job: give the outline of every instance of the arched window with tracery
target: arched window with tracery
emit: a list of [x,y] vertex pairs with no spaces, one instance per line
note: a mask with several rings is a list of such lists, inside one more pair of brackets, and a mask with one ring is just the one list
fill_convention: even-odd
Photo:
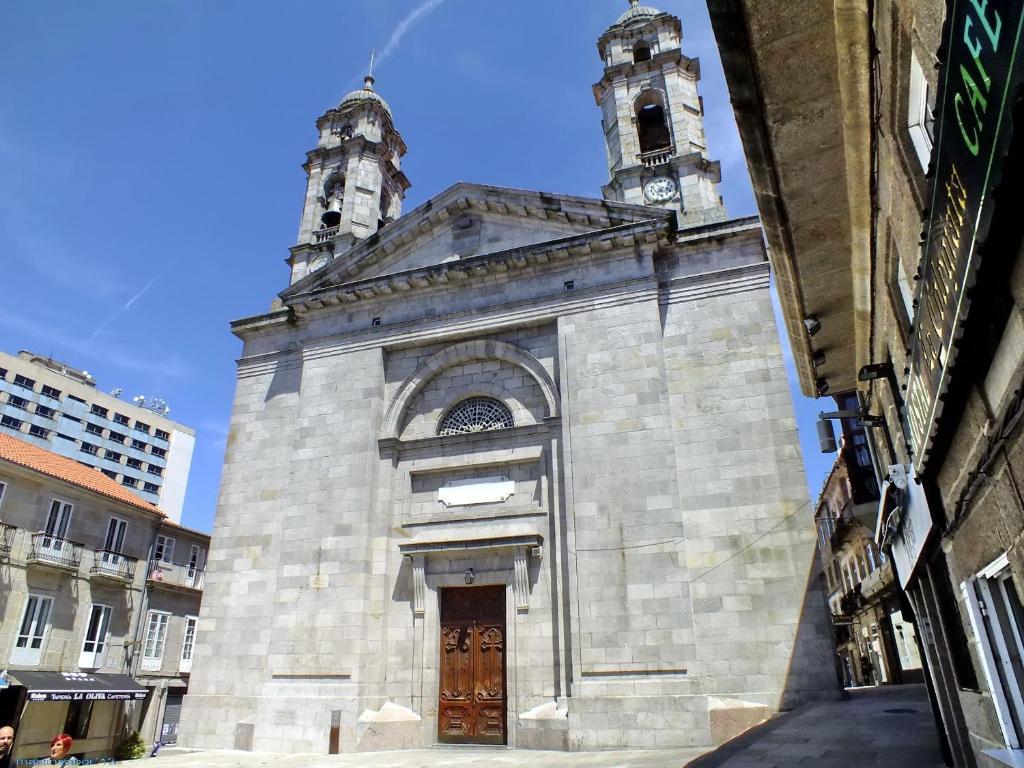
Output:
[[465,434],[509,428],[514,426],[512,412],[505,404],[495,398],[476,396],[462,401],[452,408],[442,419],[438,427],[437,434],[443,436]]
[[635,113],[641,154],[671,147],[671,134],[669,129],[663,96],[658,90],[648,89],[639,95],[635,102]]

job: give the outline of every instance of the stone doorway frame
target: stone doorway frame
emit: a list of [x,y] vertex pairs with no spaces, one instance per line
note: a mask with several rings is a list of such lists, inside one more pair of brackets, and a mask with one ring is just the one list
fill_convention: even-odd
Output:
[[[518,715],[521,710],[518,681],[519,665],[517,650],[518,616],[529,611],[528,557],[543,557],[543,538],[539,533],[519,536],[497,537],[467,541],[438,541],[401,544],[399,548],[406,562],[411,564],[413,579],[412,609],[413,613],[412,683],[411,708],[423,718],[423,746],[438,745],[438,705],[440,693],[440,589],[465,587],[465,568],[474,568],[474,586],[505,586],[505,671],[506,747],[515,748],[517,744]],[[438,569],[428,568],[430,562],[438,562]]]

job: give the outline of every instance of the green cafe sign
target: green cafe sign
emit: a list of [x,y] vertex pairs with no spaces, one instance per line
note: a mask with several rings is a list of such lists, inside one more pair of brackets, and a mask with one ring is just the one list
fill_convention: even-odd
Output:
[[985,241],[992,214],[991,192],[1000,180],[1003,160],[1013,134],[1009,114],[1012,98],[1024,79],[1021,50],[1022,0],[948,0],[946,25],[941,52],[942,67],[935,117],[935,143],[932,159],[931,202],[918,285],[906,402],[916,473],[925,472],[957,351],[957,346],[969,309],[969,295],[980,263],[978,246]]

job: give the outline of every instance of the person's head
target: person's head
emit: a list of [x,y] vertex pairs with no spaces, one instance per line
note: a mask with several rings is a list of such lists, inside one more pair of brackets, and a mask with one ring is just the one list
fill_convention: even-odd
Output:
[[64,734],[60,734],[51,741],[50,754],[51,759],[57,759],[65,757],[70,752],[73,741],[71,736]]
[[0,756],[6,755],[11,751],[15,735],[15,731],[13,727],[9,726],[0,727]]

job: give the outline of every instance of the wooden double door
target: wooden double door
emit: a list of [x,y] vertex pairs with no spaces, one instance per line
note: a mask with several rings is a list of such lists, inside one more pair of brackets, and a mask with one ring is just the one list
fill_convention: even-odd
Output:
[[506,744],[505,595],[504,585],[441,589],[440,684],[438,718],[438,739],[444,743]]

